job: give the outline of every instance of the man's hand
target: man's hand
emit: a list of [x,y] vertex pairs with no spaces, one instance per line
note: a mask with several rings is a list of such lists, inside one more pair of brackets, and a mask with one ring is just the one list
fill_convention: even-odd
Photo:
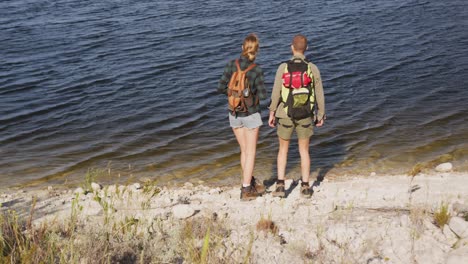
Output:
[[268,112],[270,113],[269,115],[269,119],[268,123],[270,127],[274,128],[276,125],[276,123],[275,112],[273,111]]
[[315,124],[317,125],[315,126],[319,127],[323,126],[325,118],[326,117],[323,118]]

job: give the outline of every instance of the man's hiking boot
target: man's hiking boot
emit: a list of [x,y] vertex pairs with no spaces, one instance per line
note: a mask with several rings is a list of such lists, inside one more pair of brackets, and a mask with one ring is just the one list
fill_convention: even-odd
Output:
[[255,188],[258,193],[263,194],[265,193],[265,186],[262,184],[257,182],[255,178],[252,175],[251,186]]
[[241,187],[241,192],[240,199],[243,201],[248,201],[253,200],[262,195],[256,191],[255,187],[249,186],[245,187]]
[[277,181],[276,184],[276,188],[274,192],[272,192],[272,196],[274,197],[278,197],[283,198],[285,197],[285,186],[284,181],[280,182]]
[[313,192],[311,188],[308,183],[304,184],[305,183],[301,183],[301,188],[300,193],[301,191],[301,196],[305,198],[309,198],[311,197]]

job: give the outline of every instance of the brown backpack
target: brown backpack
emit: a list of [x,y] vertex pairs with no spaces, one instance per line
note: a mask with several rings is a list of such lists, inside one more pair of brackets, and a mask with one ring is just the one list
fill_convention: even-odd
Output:
[[228,96],[229,110],[234,113],[235,112],[247,112],[248,110],[246,102],[246,98],[251,96],[250,86],[248,78],[246,76],[247,72],[254,68],[257,64],[252,64],[247,68],[243,72],[240,68],[239,61],[237,58],[236,63],[237,71],[232,74],[230,81],[228,85]]

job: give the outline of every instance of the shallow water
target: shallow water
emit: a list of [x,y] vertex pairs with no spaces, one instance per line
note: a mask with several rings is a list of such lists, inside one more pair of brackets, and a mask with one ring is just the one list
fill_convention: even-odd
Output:
[[[225,98],[214,93],[224,65],[239,54],[242,40],[250,32],[256,32],[262,41],[258,62],[264,70],[269,94],[277,65],[290,57],[289,44],[293,35],[300,32],[309,37],[310,48],[306,55],[320,68],[324,84],[328,120],[325,127],[316,130],[311,145],[314,172],[324,174],[335,171],[394,173],[407,171],[418,162],[426,162],[445,155],[455,162],[456,168],[467,170],[468,151],[467,101],[468,43],[468,2],[460,0],[440,1],[315,1],[313,5],[300,0],[295,10],[287,1],[245,1],[240,2],[208,1],[201,4],[197,1],[75,1],[16,0],[0,2],[0,183],[4,186],[33,183],[69,183],[81,181],[88,168],[107,169],[101,176],[109,181],[123,181],[146,177],[163,181],[176,180],[235,181],[239,176],[238,147],[228,124]],[[261,130],[255,174],[265,178],[275,175],[276,135],[265,123]],[[288,175],[295,178],[299,175],[297,145],[292,143]],[[262,116],[267,120],[266,99],[262,104]]]

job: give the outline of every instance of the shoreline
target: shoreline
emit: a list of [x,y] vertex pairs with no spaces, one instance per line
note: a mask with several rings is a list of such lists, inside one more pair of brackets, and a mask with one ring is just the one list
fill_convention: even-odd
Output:
[[[301,198],[295,181],[287,180],[288,196],[284,199],[272,197],[270,193],[275,185],[269,186],[265,195],[250,202],[239,201],[240,190],[238,185],[212,186],[187,182],[177,186],[159,186],[151,182],[101,186],[96,183],[89,183],[89,193],[80,188],[66,189],[50,187],[46,189],[6,193],[1,193],[2,211],[15,210],[21,219],[32,218],[32,227],[66,228],[73,222],[75,230],[70,239],[65,237],[60,240],[65,251],[68,246],[83,253],[79,260],[89,264],[95,253],[90,247],[103,249],[109,257],[122,261],[122,246],[135,260],[149,260],[157,262],[200,262],[202,257],[209,263],[234,263],[238,262],[257,263],[315,262],[322,263],[463,263],[468,257],[468,172],[442,172],[420,173],[413,177],[405,175],[351,176],[334,179],[328,177],[313,187],[314,192],[311,199]],[[447,221],[441,227],[437,226],[437,216],[443,220]],[[104,240],[111,233],[117,240]],[[129,233],[138,240],[127,237]]]
[[[128,184],[138,182],[142,184],[148,181],[155,181],[161,184],[161,186],[181,186],[186,182],[190,182],[193,184],[202,184],[214,187],[231,186],[237,184],[241,180],[236,177],[215,178],[208,178],[202,179],[198,178],[192,179],[183,179],[175,176],[171,177],[163,175],[149,176],[129,175],[131,176],[119,176],[121,174],[108,168],[101,169],[97,168],[90,168],[80,175],[86,175],[84,176],[75,175],[70,181],[66,178],[62,180],[53,179],[51,184],[49,178],[45,179],[36,179],[26,182],[18,184],[11,184],[4,187],[0,187],[0,192],[4,192],[10,190],[27,190],[31,191],[46,188],[52,185],[55,186],[62,185],[64,190],[75,188],[83,184],[86,176],[90,171],[93,173],[100,174],[98,177],[94,176],[96,180],[106,185],[121,184]],[[320,177],[326,178],[332,180],[337,180],[358,177],[370,177],[393,176],[405,175],[414,176],[419,173],[428,174],[437,173],[434,169],[435,165],[446,161],[439,158],[429,161],[415,164],[409,169],[405,169],[385,170],[381,171],[370,168],[358,170],[354,167],[342,167],[327,169],[323,173],[321,167],[311,172],[310,181],[315,180]],[[468,173],[468,163],[459,161],[451,171],[457,173]],[[257,173],[255,176],[265,182],[273,181],[277,175],[273,170],[273,173],[267,177],[264,173]],[[300,175],[300,167],[288,168],[286,178],[291,178],[290,175]],[[300,180],[300,176],[296,176],[293,180]],[[163,177],[160,181],[159,177]]]

